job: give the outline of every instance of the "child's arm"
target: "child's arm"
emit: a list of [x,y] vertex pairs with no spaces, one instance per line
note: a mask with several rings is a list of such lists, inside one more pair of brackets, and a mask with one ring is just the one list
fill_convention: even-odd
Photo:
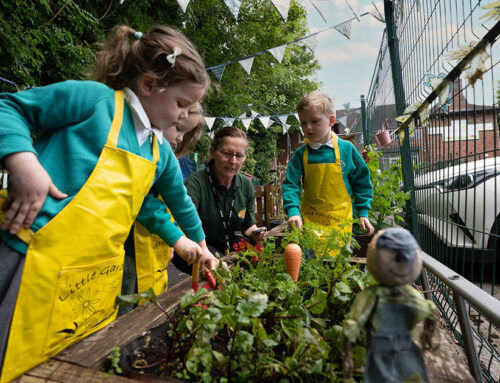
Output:
[[283,200],[283,206],[288,217],[288,221],[289,226],[296,225],[299,229],[302,225],[302,221],[300,213],[300,197],[301,193],[300,182],[304,173],[303,168],[303,146],[296,150],[287,167],[286,175],[283,182],[282,192]]
[[14,153],[6,156],[3,160],[4,165],[11,175],[11,185],[7,199],[1,208],[7,212],[4,220],[1,225],[1,230],[6,230],[10,227],[9,234],[16,234],[22,226],[29,228],[33,222],[46,199],[47,195],[60,199],[67,197],[65,193],[60,192],[53,183],[51,178],[39,162],[34,153],[26,151]]

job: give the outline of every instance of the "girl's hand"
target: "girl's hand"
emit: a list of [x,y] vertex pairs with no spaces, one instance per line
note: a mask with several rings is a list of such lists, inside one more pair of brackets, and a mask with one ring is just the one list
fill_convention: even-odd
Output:
[[4,220],[1,224],[1,229],[6,230],[10,228],[9,233],[16,234],[22,226],[29,228],[33,223],[38,213],[46,200],[47,195],[57,199],[67,198],[67,194],[63,193],[56,188],[48,174],[39,162],[35,154],[31,152],[18,152],[4,157],[4,165],[11,175],[11,187],[7,198],[1,208],[7,212]]
[[289,218],[287,221],[289,228],[292,229],[294,225],[295,226],[300,229],[302,227],[303,223],[301,218],[299,215],[295,215],[290,217]]
[[174,243],[173,247],[176,253],[182,257],[189,265],[197,261],[201,258],[202,254],[202,250],[199,245],[195,242],[191,240],[184,235],[183,235]]
[[205,241],[204,240],[198,243],[200,246],[202,250],[202,255],[198,260],[202,266],[202,270],[209,270],[216,269],[219,264],[220,261],[211,253],[206,245]]
[[362,229],[367,230],[368,230],[367,234],[370,235],[374,233],[374,228],[367,217],[360,217],[359,219]]

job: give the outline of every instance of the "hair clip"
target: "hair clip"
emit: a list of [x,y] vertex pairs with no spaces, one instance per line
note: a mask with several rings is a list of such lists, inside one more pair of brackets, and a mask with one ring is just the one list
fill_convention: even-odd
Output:
[[174,47],[173,52],[173,53],[166,56],[166,60],[173,66],[175,63],[176,57],[182,54],[182,52],[181,48],[177,47]]
[[143,35],[142,32],[136,31],[138,32],[135,32],[133,36],[134,36],[134,38],[138,40],[141,39],[142,35]]

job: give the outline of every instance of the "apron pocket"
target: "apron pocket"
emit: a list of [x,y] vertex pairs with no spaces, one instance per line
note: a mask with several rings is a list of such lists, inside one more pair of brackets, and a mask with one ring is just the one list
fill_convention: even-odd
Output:
[[56,294],[49,321],[46,338],[44,344],[44,352],[49,353],[56,348],[60,349],[62,344],[67,346],[105,326],[116,318],[117,309],[114,305],[115,299],[121,292],[123,272],[124,251],[121,254],[113,258],[87,266],[62,268],[59,273],[56,286]]

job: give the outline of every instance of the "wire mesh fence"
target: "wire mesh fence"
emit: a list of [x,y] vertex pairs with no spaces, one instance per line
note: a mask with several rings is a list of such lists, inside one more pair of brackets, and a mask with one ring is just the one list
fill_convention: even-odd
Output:
[[[500,2],[490,1],[423,0],[418,1],[386,0],[384,6],[387,27],[381,43],[369,90],[365,99],[365,119],[354,126],[353,131],[363,133],[363,144],[379,144],[377,149],[382,152],[381,165],[387,167],[401,158],[404,177],[404,188],[412,193],[406,209],[406,222],[425,252],[492,295],[499,297],[500,269],[499,247],[500,243],[500,149],[498,123],[499,82],[498,71],[499,50],[496,41],[500,32]],[[483,375],[488,381],[500,381],[498,329],[468,304],[469,314],[475,322],[483,324],[476,334],[477,353],[481,353],[481,364]],[[449,310],[453,310],[453,302],[434,296],[450,325],[459,335],[460,329]],[[389,135],[390,144],[379,140]]]

